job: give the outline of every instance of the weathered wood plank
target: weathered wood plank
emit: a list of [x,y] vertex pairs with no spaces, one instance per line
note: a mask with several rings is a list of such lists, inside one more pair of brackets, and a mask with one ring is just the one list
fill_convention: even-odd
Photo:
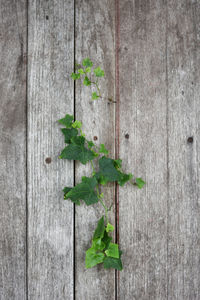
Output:
[[73,69],[74,45],[74,15],[73,11],[74,5],[73,1],[41,1],[35,0],[29,2],[29,30],[28,97],[28,277],[29,299],[73,299],[73,205],[68,201],[64,202],[62,190],[65,185],[73,186],[73,162],[59,160],[58,156],[64,144],[63,137],[56,121],[67,112],[73,114],[74,101],[73,82],[68,78]]
[[11,299],[26,299],[26,112],[26,33],[27,27],[26,8],[26,2],[22,1],[9,1],[0,1],[0,80],[0,93],[1,97],[0,104],[0,159],[1,163],[0,172],[0,297],[2,300]]
[[[96,66],[100,65],[105,71],[105,79],[100,80],[104,97],[109,96],[114,97],[115,54],[114,49],[114,24],[115,20],[114,1],[109,1],[105,0],[101,1],[87,1],[76,1],[76,59],[78,63],[84,58],[89,57],[93,60]],[[114,299],[115,295],[114,282],[115,274],[113,270],[105,270],[100,265],[94,268],[85,270],[85,252],[90,246],[93,233],[99,219],[102,215],[105,212],[99,203],[95,205],[87,207],[83,204],[76,208],[75,222],[76,228],[76,239],[75,243],[76,247],[75,257],[76,263],[75,277],[76,281],[75,291],[76,299],[110,299]],[[103,142],[109,150],[112,157],[114,157],[114,114],[115,108],[113,104],[109,104],[106,100],[91,101],[91,89],[88,87],[83,87],[77,81],[76,88],[76,118],[82,121],[83,125],[83,130],[86,134],[88,139],[92,140],[95,136],[99,139],[96,141],[97,145]],[[76,183],[80,182],[82,176],[90,174],[92,171],[89,164],[84,167],[77,162],[75,171],[76,175]],[[107,205],[111,204],[114,200],[114,185],[104,188],[104,193]],[[111,221],[114,225],[114,209],[110,214]]]
[[199,243],[200,229],[200,198],[199,179],[200,159],[199,155],[200,135],[200,104],[199,100],[200,88],[200,10],[200,3],[197,1],[179,1],[175,3],[169,0],[168,3],[168,34],[167,45],[168,93],[168,103],[169,111],[168,115],[169,137],[169,218],[168,222],[169,242],[168,270],[169,276],[168,299],[200,299],[200,277],[199,273],[200,263],[200,247]]
[[119,236],[121,248],[123,252],[124,271],[120,272],[118,293],[120,299],[167,299],[167,201],[168,197],[167,176],[167,136],[166,117],[167,113],[166,98],[166,7],[163,1],[128,1],[120,1],[120,57],[119,61],[120,97],[120,157],[124,162],[124,169],[133,173],[137,177],[143,177],[147,183],[143,189],[139,190],[131,185],[119,189]]

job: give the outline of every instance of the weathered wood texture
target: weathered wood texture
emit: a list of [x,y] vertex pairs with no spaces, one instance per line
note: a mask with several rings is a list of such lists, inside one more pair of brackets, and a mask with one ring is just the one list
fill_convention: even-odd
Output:
[[[199,61],[200,57],[199,46],[199,3],[190,1],[168,2],[148,1],[121,1],[120,10],[120,92],[120,156],[126,161],[125,168],[133,169],[136,176],[145,176],[147,184],[143,191],[133,191],[133,187],[128,187],[125,192],[120,188],[119,226],[121,246],[124,250],[124,263],[125,271],[121,273],[118,285],[119,299],[199,299],[199,293],[200,279],[198,270],[200,257],[199,244],[199,145],[199,87]],[[189,136],[193,137],[194,143],[186,142]],[[129,133],[129,139],[124,138],[125,133]]]
[[[76,58],[77,62],[81,62],[83,58],[90,57],[96,66],[101,65],[105,72],[106,77],[99,81],[103,92],[102,97],[114,97],[114,83],[115,67],[114,44],[115,31],[114,27],[115,23],[114,1],[105,0],[101,1],[96,0],[84,1],[76,1]],[[100,203],[89,207],[85,205],[76,208],[75,221],[76,235],[75,246],[76,244],[75,261],[75,291],[76,299],[110,299],[114,299],[115,295],[115,272],[112,270],[104,270],[101,266],[86,270],[85,267],[85,252],[91,245],[91,241],[93,233],[98,221],[104,212],[103,208]],[[83,87],[77,81],[76,88],[76,118],[82,121],[83,125],[83,131],[86,133],[89,140],[93,140],[97,136],[96,145],[103,143],[109,149],[111,157],[114,157],[114,140],[115,108],[113,104],[109,104],[105,98],[98,101],[91,101],[91,95],[93,88]],[[84,166],[76,162],[76,183],[80,182],[82,176],[91,174],[92,170],[89,164]],[[102,191],[104,192],[106,205],[110,205],[114,200],[114,185],[110,183],[109,187],[105,187]],[[114,223],[114,209],[110,215],[110,222]]]
[[36,1],[29,2],[29,16],[28,45],[29,54],[28,65],[28,294],[30,299],[73,299],[73,204],[68,201],[63,201],[63,194],[62,190],[65,185],[73,186],[73,162],[60,160],[58,156],[64,144],[63,139],[57,120],[63,116],[65,112],[73,114],[74,100],[73,83],[69,76],[73,69],[74,45],[74,36],[73,32],[74,24],[73,1]]
[[[119,191],[119,229],[120,243],[123,250],[124,271],[120,274],[119,285],[119,299],[166,299],[167,295],[167,203],[168,199],[167,166],[167,126],[166,121],[167,111],[166,92],[166,6],[157,1],[120,1],[120,57],[119,61],[120,69],[119,77],[120,81],[120,157],[124,160],[124,169],[133,172],[136,177],[144,177],[147,184],[141,191],[129,185]],[[124,137],[128,134],[129,138]]]
[[0,299],[26,299],[26,193],[26,27],[26,3],[23,1],[9,1],[0,1],[0,99],[0,159],[1,163],[0,172]]
[[[0,191],[1,203],[0,209],[1,247],[0,298],[4,300],[11,299],[78,299],[121,299],[188,299],[195,300],[200,299],[200,245],[199,241],[200,205],[199,171],[200,115],[199,95],[200,91],[200,4],[195,0],[163,1],[147,0],[88,1],[84,0],[14,1],[0,1],[1,25],[0,38],[0,123],[1,145]],[[93,230],[104,211],[100,204],[87,207],[83,204],[75,209],[70,201],[63,201],[62,187],[79,183],[82,176],[92,173],[89,163],[85,166],[65,160],[59,160],[58,156],[64,144],[57,120],[66,113],[72,114],[83,123],[83,130],[91,141],[97,136],[97,144],[104,143],[114,158],[117,153],[123,161],[123,169],[143,178],[148,182],[142,191],[131,185],[125,185],[115,196],[115,186],[111,184],[103,190],[107,205],[119,201],[118,228],[120,247],[123,251],[124,270],[115,279],[115,270],[105,270],[100,266],[85,270],[85,251],[90,247]],[[86,57],[90,57],[96,65],[101,65],[107,75],[101,81],[102,96],[115,98],[119,103],[115,105],[103,100],[91,102],[92,89],[73,82],[70,75],[74,67],[74,56],[79,63]],[[115,224],[115,204],[109,218]],[[28,50],[25,44],[28,24]],[[26,70],[26,56],[29,61]]]
[[200,5],[199,1],[180,1],[176,4],[172,1],[168,1],[167,38],[167,64],[168,86],[168,137],[169,177],[168,218],[168,276],[169,280],[168,285],[168,299],[200,299],[200,194],[199,176],[200,164],[200,97],[200,28]]

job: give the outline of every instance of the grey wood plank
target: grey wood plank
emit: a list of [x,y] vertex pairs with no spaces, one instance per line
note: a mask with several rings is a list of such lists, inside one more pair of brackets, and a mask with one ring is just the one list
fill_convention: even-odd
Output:
[[2,300],[13,299],[26,299],[26,112],[26,38],[27,22],[26,13],[27,9],[25,1],[12,2],[14,1],[0,1],[0,100],[0,159],[1,163],[0,172],[0,297]]
[[143,177],[147,184],[141,191],[131,184],[119,189],[119,238],[123,256],[124,269],[119,275],[118,289],[119,299],[167,299],[167,202],[168,198],[167,175],[167,136],[166,117],[167,113],[166,92],[166,6],[163,1],[128,1],[120,1],[120,55],[119,59],[120,119],[120,142],[119,149],[120,157],[123,161],[125,170],[131,172],[137,177]]
[[200,189],[199,181],[200,159],[200,104],[199,100],[200,88],[200,21],[200,5],[199,1],[179,1],[175,3],[169,0],[168,3],[168,32],[167,47],[168,57],[167,61],[168,77],[168,103],[169,111],[168,115],[169,137],[169,218],[168,223],[169,241],[168,270],[169,276],[168,299],[200,299],[200,246],[199,242],[200,230]]
[[74,173],[73,162],[57,159],[64,145],[64,141],[57,120],[67,113],[73,114],[74,100],[74,91],[73,82],[68,78],[73,69],[74,45],[74,5],[73,1],[56,0],[48,1],[41,1],[35,0],[29,2],[29,34],[28,87],[28,277],[29,299],[73,299],[73,205],[68,201],[64,202],[62,190],[64,186],[72,186]]
[[[105,79],[100,80],[104,97],[114,97],[115,56],[114,45],[114,35],[115,31],[114,24],[115,20],[114,1],[109,1],[105,0],[101,1],[87,1],[76,1],[76,59],[79,63],[83,58],[90,57],[96,66],[100,65],[105,71]],[[91,241],[94,230],[100,217],[105,213],[99,202],[96,205],[87,207],[83,204],[76,208],[75,221],[75,225],[76,239],[75,243],[76,247],[75,258],[76,263],[75,270],[75,282],[76,280],[75,293],[76,299],[110,299],[114,299],[115,295],[115,286],[114,284],[115,274],[113,270],[104,270],[102,264],[91,269],[85,269],[85,252],[91,245]],[[109,104],[107,100],[91,101],[91,89],[83,86],[77,82],[76,87],[76,118],[82,121],[83,125],[83,130],[86,134],[88,139],[92,141],[95,136],[99,139],[96,141],[97,145],[104,143],[106,147],[110,150],[110,155],[114,158],[114,151],[115,133],[114,129],[115,123],[115,105]],[[85,167],[77,162],[75,171],[76,175],[76,183],[80,182],[82,176],[93,173],[88,163]],[[111,185],[103,189],[107,205],[110,205],[114,200],[114,184],[109,184]],[[114,224],[114,208],[109,216],[111,222]]]

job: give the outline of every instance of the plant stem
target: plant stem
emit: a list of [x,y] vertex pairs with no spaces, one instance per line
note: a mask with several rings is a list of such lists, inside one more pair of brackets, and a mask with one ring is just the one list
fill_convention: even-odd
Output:
[[99,94],[100,99],[101,98],[101,94],[100,89],[98,85],[98,79],[95,83]]
[[[105,204],[102,199],[99,192],[99,186],[98,184],[96,188],[97,192],[97,195],[99,200],[105,211],[106,223],[107,225],[108,223],[108,213],[109,209]],[[92,161],[90,161],[93,171],[94,174],[95,172],[95,170],[94,165]]]
[[93,173],[95,173],[95,170],[94,165],[92,161],[91,162],[90,160],[91,164],[92,167]]

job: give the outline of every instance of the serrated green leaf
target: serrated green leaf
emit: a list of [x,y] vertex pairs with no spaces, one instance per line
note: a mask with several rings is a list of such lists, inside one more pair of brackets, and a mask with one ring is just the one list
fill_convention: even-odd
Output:
[[71,76],[72,79],[75,80],[76,80],[80,78],[80,73],[72,73]]
[[81,136],[75,136],[71,138],[71,143],[78,145],[84,145],[85,143],[85,137]]
[[110,152],[106,149],[104,144],[101,144],[100,146],[99,153],[104,153],[102,154],[108,155],[109,153]]
[[87,67],[85,70],[86,73],[90,73],[91,71],[91,67]]
[[72,115],[66,114],[67,115],[63,118],[57,121],[59,122],[59,123],[65,126],[67,127],[65,128],[71,128],[72,124],[72,122],[74,119],[74,117]]
[[105,229],[104,222],[104,216],[102,216],[102,218],[98,221],[97,228],[96,228],[93,236],[93,240],[99,238],[103,238]]
[[104,260],[104,254],[100,252],[96,252],[93,248],[89,248],[86,252],[86,254],[85,265],[87,269],[90,268],[91,268],[98,264],[103,262]]
[[92,61],[88,58],[85,58],[82,63],[84,67],[92,67],[93,65]]
[[123,186],[132,176],[131,174],[127,174],[123,173],[117,168],[116,169],[116,164],[114,160],[110,158],[103,156],[99,161],[99,171],[95,176],[100,184],[104,185],[108,183],[109,182],[117,181],[119,184],[119,185]]
[[91,82],[87,76],[84,78],[83,84],[86,86],[87,86],[91,85]]
[[120,173],[122,174],[120,180],[118,180],[118,184],[121,186],[122,186],[127,182],[133,178],[133,176],[130,172],[130,174]]
[[[64,187],[63,191],[64,193],[64,197],[66,193],[67,194],[72,188],[73,187],[71,187]],[[66,198],[64,198],[64,199],[65,199]]]
[[103,264],[104,264],[104,268],[107,269],[113,268],[119,270],[120,272],[123,268],[121,258],[122,251],[119,251],[119,258],[107,257],[105,257]]
[[118,244],[112,243],[110,243],[107,250],[105,252],[107,256],[115,258],[119,258],[119,253]]
[[83,69],[81,67],[79,70],[78,68],[78,73],[80,73],[82,75],[85,73]]
[[144,185],[145,183],[146,182],[141,179],[143,178],[137,178],[135,179],[136,183],[136,184],[140,190]]
[[88,145],[89,150],[90,149],[94,146],[96,145],[91,141],[87,141]]
[[[68,199],[67,194],[74,188],[66,187],[63,189],[64,195],[64,200],[67,200]],[[80,205],[80,200],[77,199],[77,201],[75,198],[73,202],[77,205]]]
[[82,200],[87,204],[85,205],[90,205],[98,202],[98,199],[97,194],[95,190],[97,183],[96,179],[93,177],[91,178],[87,177],[83,177],[82,180],[82,182],[74,187],[66,194],[65,195],[65,199],[71,199],[72,202],[76,203]]
[[93,250],[98,250],[102,251],[105,247],[105,243],[103,242],[101,238],[96,239],[92,240],[92,247],[91,248],[95,249]]
[[[62,150],[61,154],[60,154],[59,158],[63,159],[76,160],[80,161],[82,164],[86,164],[88,161],[93,160],[95,156],[92,151],[84,147],[84,145],[82,145],[72,144],[74,143],[70,144]],[[71,142],[73,139],[72,137]]]
[[82,123],[80,121],[76,120],[72,125],[73,128],[81,128],[82,127]]
[[106,227],[106,232],[110,232],[114,231],[114,226],[109,223],[108,223]]
[[115,167],[118,169],[120,169],[122,165],[122,160],[121,159],[118,159],[114,160]]
[[69,143],[67,144],[71,143],[71,138],[78,135],[78,130],[74,128],[66,129],[68,128],[62,128],[61,130],[64,135],[65,139],[65,143]]
[[94,69],[94,74],[95,72],[96,77],[103,77],[104,76],[104,72],[100,67],[96,67],[98,68]]
[[99,98],[99,95],[95,92],[93,92],[92,95],[92,100],[95,100]]
[[107,249],[112,239],[112,236],[111,238],[105,230],[104,235],[102,239],[102,241],[105,245],[105,251]]

